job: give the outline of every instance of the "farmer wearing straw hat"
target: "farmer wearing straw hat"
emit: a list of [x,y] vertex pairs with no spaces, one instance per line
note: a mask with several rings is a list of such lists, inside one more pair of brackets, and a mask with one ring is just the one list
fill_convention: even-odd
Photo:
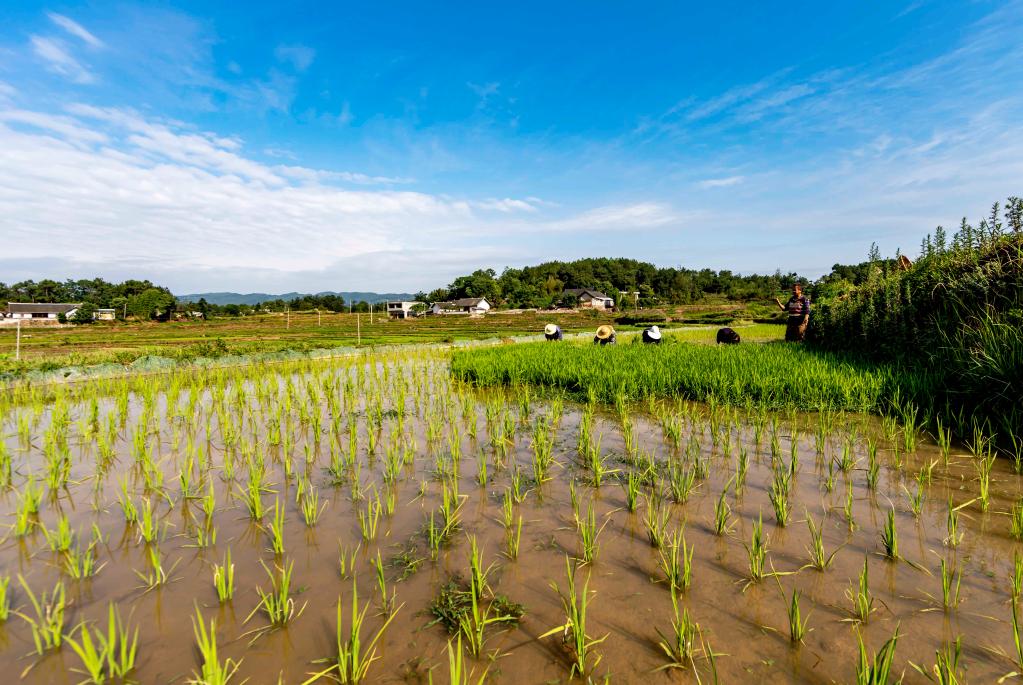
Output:
[[559,326],[549,322],[544,329],[544,334],[547,341],[563,341],[563,333]]
[[600,325],[597,330],[594,339],[594,343],[601,345],[616,344],[616,335],[614,329],[609,325]]
[[657,325],[654,325],[645,329],[642,334],[642,342],[648,344],[661,344],[661,333]]
[[786,303],[782,304],[779,298],[775,298],[775,301],[780,308],[788,313],[785,342],[804,342],[810,314],[810,299],[803,294],[801,284],[797,283],[792,286],[792,295]]

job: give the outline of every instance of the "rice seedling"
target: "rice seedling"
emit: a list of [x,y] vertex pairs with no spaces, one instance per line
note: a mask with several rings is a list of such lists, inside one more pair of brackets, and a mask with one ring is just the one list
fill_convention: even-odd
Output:
[[254,640],[266,632],[284,627],[291,621],[299,617],[303,612],[306,605],[296,610],[295,600],[291,595],[291,579],[294,565],[293,561],[286,566],[275,566],[276,573],[270,569],[261,562],[271,581],[271,587],[269,591],[265,591],[258,585],[256,589],[259,599],[258,604],[245,619],[246,624],[259,610],[265,614],[270,624],[268,627],[256,630]]
[[945,610],[953,609],[957,607],[959,603],[959,595],[961,579],[961,573],[957,566],[948,564],[944,559],[940,560],[942,592],[942,605]]
[[396,591],[392,590],[390,597],[388,596],[387,581],[384,571],[384,565],[379,550],[375,559],[371,558],[370,563],[374,568],[377,585],[381,598],[381,606],[382,612],[386,615],[391,614],[396,602]]
[[31,616],[20,611],[13,612],[28,623],[37,655],[42,655],[51,650],[59,648],[63,641],[66,604],[64,583],[57,581],[52,592],[43,592],[38,598],[33,592],[23,577],[18,575],[19,582],[29,598],[35,616]]
[[225,553],[223,564],[214,564],[213,569],[213,579],[219,602],[223,604],[231,600],[233,596],[235,567],[232,561],[230,548]]
[[520,546],[523,521],[522,516],[519,515],[516,527],[508,529],[506,537],[506,548],[505,552],[508,557],[513,560],[518,558]]
[[192,685],[227,685],[237,673],[242,660],[235,661],[229,658],[221,662],[219,654],[216,632],[216,621],[211,618],[208,630],[197,605],[195,616],[192,620],[196,644],[201,658],[200,669],[193,672],[193,678],[188,682]]
[[634,513],[636,510],[642,481],[639,475],[634,471],[630,469],[627,473],[625,479],[621,481],[621,486],[623,490],[625,497],[626,510],[630,513]]
[[692,578],[692,567],[695,545],[687,548],[685,537],[681,530],[677,530],[672,533],[667,545],[662,546],[659,551],[660,557],[660,566],[672,592],[686,591],[690,586]]
[[935,651],[935,663],[929,672],[911,661],[909,665],[930,681],[942,685],[959,685],[966,682],[959,665],[962,648],[962,639],[959,635],[953,643],[945,643],[942,648]]
[[304,522],[307,527],[314,527],[318,521],[321,514],[327,506],[327,502],[320,503],[318,491],[311,485],[299,502]]
[[731,479],[725,486],[717,500],[715,506],[715,512],[714,529],[716,535],[721,536],[731,532],[732,526],[730,517],[731,513],[731,509],[726,500],[728,489],[731,484]]
[[749,573],[749,583],[757,583],[765,577],[766,563],[766,558],[768,550],[768,542],[763,532],[762,514],[759,514],[757,520],[753,523],[753,527],[750,544],[745,546],[747,553]]
[[903,487],[908,499],[910,510],[913,514],[915,518],[919,518],[921,513],[923,502],[925,497],[925,493],[923,483],[918,480],[916,491],[912,492],[904,486]]
[[778,525],[784,527],[787,523],[791,515],[789,499],[789,494],[791,486],[791,476],[787,470],[777,470],[771,484],[769,491],[769,498],[774,510],[776,520]]
[[566,563],[567,585],[563,593],[554,582],[551,586],[560,597],[567,621],[538,637],[542,639],[561,633],[573,656],[569,677],[585,677],[598,666],[601,658],[597,654],[590,664],[594,648],[606,640],[606,635],[597,639],[592,638],[587,634],[586,625],[587,617],[592,595],[589,590],[589,576],[583,586],[581,592],[576,588],[575,571],[570,560],[566,555]]
[[847,483],[846,496],[843,507],[843,513],[847,523],[848,529],[851,532],[856,529],[856,525],[854,515],[854,494],[852,482]]
[[57,526],[54,530],[50,530],[44,523],[41,526],[49,547],[52,552],[61,553],[68,551],[74,543],[74,534],[71,530],[69,521],[66,515],[62,514],[58,519]]
[[273,515],[266,531],[270,539],[271,547],[271,551],[278,557],[284,555],[284,532],[285,512],[278,499],[275,499],[273,510]]
[[581,562],[588,564],[595,562],[599,549],[598,539],[599,535],[610,520],[606,520],[604,524],[598,528],[596,521],[596,516],[591,502],[588,506],[588,511],[585,518],[577,517],[576,523],[579,535],[582,552]]
[[151,544],[157,540],[160,530],[159,524],[156,519],[152,501],[148,498],[144,498],[140,516],[137,521],[140,541],[144,541],[147,544]]
[[683,608],[680,614],[678,595],[672,587],[671,596],[674,615],[672,621],[672,632],[670,636],[664,635],[659,628],[655,628],[661,639],[658,644],[668,659],[668,663],[656,670],[679,668],[685,669],[695,665],[695,658],[698,639],[701,635],[700,626],[690,616],[687,608]]
[[823,524],[819,528],[808,511],[805,514],[810,536],[810,546],[806,548],[810,559],[809,566],[819,571],[823,572],[830,566],[834,559],[840,548],[836,548],[830,555],[826,554],[823,542]]
[[65,639],[82,661],[84,670],[80,671],[89,677],[87,681],[100,685],[108,679],[125,679],[134,670],[138,647],[138,627],[132,632],[130,627],[126,626],[115,609],[114,604],[110,603],[108,607],[107,627],[105,631],[93,628],[91,632],[89,628],[83,621],[77,628],[79,635],[77,641],[70,633]]
[[798,589],[794,589],[791,598],[788,609],[788,620],[790,641],[794,644],[798,643],[802,643],[808,632],[813,629],[808,629],[809,613],[804,619],[801,615],[801,611],[799,601],[800,594]]
[[266,508],[262,501],[262,489],[260,483],[250,478],[245,488],[238,487],[238,491],[252,521],[259,522],[264,518],[266,512]]
[[677,463],[673,462],[669,464],[668,475],[668,483],[673,501],[680,504],[685,504],[688,500],[695,488],[697,477],[695,469],[688,469]]
[[329,663],[328,668],[313,675],[301,685],[308,685],[329,675],[339,682],[348,685],[357,685],[366,679],[370,668],[377,659],[377,644],[396,615],[397,610],[389,615],[370,640],[364,646],[362,634],[369,605],[368,601],[360,611],[358,604],[357,583],[353,578],[353,588],[351,604],[351,615],[348,631],[344,631],[342,614],[343,603],[339,596],[337,606],[336,654],[320,663]]
[[170,582],[172,573],[180,561],[180,559],[175,561],[168,570],[164,565],[161,553],[157,545],[151,545],[147,550],[148,568],[144,571],[134,571],[142,582],[142,586],[148,591],[154,590]]
[[0,576],[0,623],[5,623],[8,619],[11,612],[11,599],[9,591],[10,580],[10,576]]
[[669,517],[669,511],[659,504],[655,504],[649,497],[645,509],[644,522],[647,534],[648,540],[651,546],[658,548],[662,546]]
[[377,535],[378,527],[382,512],[382,506],[378,495],[373,499],[368,499],[365,510],[358,510],[357,519],[360,532],[363,541],[368,542],[376,539]]
[[861,623],[866,623],[873,610],[873,602],[874,600],[869,587],[869,575],[868,558],[865,556],[862,570],[859,575],[857,585],[855,589],[850,588],[846,590],[846,595],[850,600],[852,604],[852,612],[855,620]]
[[[859,656],[857,664],[856,685],[888,685],[891,681],[892,664],[899,635],[899,626],[897,626],[893,636],[886,641],[877,653],[872,655],[868,653],[859,629],[856,632],[858,643]],[[899,677],[896,682],[902,681]]]
[[899,558],[897,529],[896,528],[894,506],[888,510],[880,535],[882,544],[886,557],[892,560],[898,560]]
[[361,544],[353,548],[347,548],[339,542],[339,551],[338,556],[340,577],[345,579],[355,574],[356,558],[361,548]]
[[1009,572],[1010,590],[1012,603],[1017,603],[1023,591],[1023,559],[1018,550],[1014,550],[1013,565]]

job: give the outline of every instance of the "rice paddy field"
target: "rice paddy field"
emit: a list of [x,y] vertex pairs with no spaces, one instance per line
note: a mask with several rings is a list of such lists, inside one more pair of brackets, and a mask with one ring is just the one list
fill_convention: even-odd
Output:
[[[0,508],[8,528],[0,547],[0,666],[10,682],[43,683],[479,683],[640,682],[991,683],[1023,671],[1017,604],[1023,587],[1023,509],[1018,460],[998,458],[982,429],[961,445],[942,428],[928,433],[911,405],[880,415],[880,398],[892,396],[887,372],[781,345],[718,348],[691,344],[704,330],[661,346],[510,345],[461,351],[413,348],[330,358],[95,379],[73,384],[9,384],[0,396]],[[803,382],[792,381],[792,369],[809,368]]]

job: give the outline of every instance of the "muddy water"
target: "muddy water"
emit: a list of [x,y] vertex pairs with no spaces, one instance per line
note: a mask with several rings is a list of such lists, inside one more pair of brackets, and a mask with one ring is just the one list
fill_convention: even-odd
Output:
[[[362,542],[356,516],[366,502],[352,503],[349,485],[331,486],[324,470],[330,459],[329,411],[322,400],[317,406],[324,419],[319,441],[294,406],[289,427],[295,471],[307,473],[326,505],[318,524],[307,528],[295,503],[296,481],[284,478],[282,446],[270,444],[266,427],[278,408],[256,400],[250,383],[244,416],[229,407],[223,418],[265,454],[270,485],[264,504],[279,498],[287,513],[284,563],[294,562],[295,608],[303,610],[285,629],[253,635],[268,622],[258,611],[256,587],[269,587],[265,567],[276,564],[265,530],[251,521],[237,494],[248,476],[238,455],[233,483],[223,477],[225,444],[212,393],[204,393],[190,415],[186,391],[171,412],[159,396],[152,444],[165,480],[165,496],[151,495],[167,532],[160,547],[171,581],[148,592],[135,573],[148,565],[136,528],[126,525],[118,501],[122,477],[138,504],[145,494],[130,439],[143,409],[134,396],[116,444],[116,463],[96,476],[97,445],[77,435],[86,404],[71,405],[72,485],[44,499],[39,521],[51,528],[63,512],[85,542],[94,523],[104,535],[98,575],[84,582],[68,578],[39,528],[24,539],[9,535],[0,547],[0,574],[11,576],[12,604],[32,614],[19,574],[37,594],[62,579],[68,591],[67,631],[82,621],[104,621],[109,601],[140,631],[137,682],[186,682],[199,665],[191,624],[197,605],[206,620],[216,619],[222,657],[241,661],[237,683],[301,683],[335,653],[336,602],[342,596],[347,627],[352,583],[338,574],[338,547],[356,548],[360,603],[371,603],[364,641],[382,623],[371,558],[393,559],[400,550],[413,549],[422,562],[407,578],[393,565],[386,572],[401,607],[383,637],[368,682],[424,682],[433,667],[435,682],[447,682],[446,631],[429,616],[429,603],[446,580],[469,573],[467,534],[476,535],[487,563],[496,562],[491,587],[527,608],[516,628],[492,631],[485,647],[491,658],[472,662],[498,683],[567,682],[570,663],[558,637],[537,638],[566,619],[552,582],[565,587],[565,556],[581,554],[568,485],[574,478],[583,511],[591,501],[604,527],[596,562],[579,568],[577,579],[590,578],[589,634],[607,639],[595,650],[601,657],[593,679],[614,682],[696,682],[691,671],[658,671],[665,663],[657,631],[671,632],[672,605],[643,523],[644,505],[628,514],[623,491],[611,477],[599,489],[587,486],[588,472],[576,463],[581,408],[566,402],[556,433],[554,478],[515,507],[525,520],[518,560],[505,558],[501,503],[514,461],[530,472],[530,423],[552,406],[534,399],[525,421],[512,395],[502,409],[515,419],[516,438],[502,469],[489,443],[485,408],[496,396],[452,387],[440,365],[427,369],[395,366],[388,380],[370,374],[342,404],[340,442],[346,445],[348,422],[358,424],[363,489],[383,488],[381,452],[398,425],[394,414],[385,415],[376,456],[366,454],[367,405],[392,409],[405,394],[405,434],[415,440],[415,460],[397,480],[395,514],[382,520],[377,541]],[[992,682],[1014,669],[1013,652],[1009,574],[1018,544],[1010,538],[1007,513],[1020,494],[1019,478],[1002,461],[994,466],[988,512],[974,502],[960,511],[961,544],[953,549],[945,544],[948,499],[960,505],[979,496],[974,458],[954,447],[949,466],[936,465],[919,517],[912,514],[906,489],[914,493],[919,467],[941,457],[935,445],[924,441],[897,466],[891,443],[881,438],[879,486],[867,489],[865,435],[881,435],[880,425],[868,417],[846,417],[836,426],[823,456],[814,448],[812,415],[780,419],[779,452],[788,461],[794,427],[800,466],[792,486],[793,516],[786,527],[777,526],[767,493],[772,479],[769,426],[756,446],[750,416],[730,421],[731,446],[713,445],[706,407],[690,407],[682,413],[683,446],[694,434],[710,472],[685,504],[670,504],[671,529],[684,525],[687,542],[695,548],[691,586],[682,599],[715,652],[720,682],[851,682],[855,676],[857,641],[847,596],[867,558],[876,609],[860,632],[874,651],[900,627],[895,663],[908,682],[924,681],[911,662],[929,671],[942,644],[962,637],[961,669],[970,683]],[[26,621],[14,614],[0,628],[0,670],[33,683],[79,683],[79,659],[69,647],[37,657]],[[441,501],[435,454],[451,454],[445,439],[427,440],[430,422],[446,436],[457,426],[461,451],[459,489],[465,497],[461,530],[435,561],[430,560],[422,526]],[[189,438],[211,450],[217,545],[199,550],[189,533],[203,517],[198,501],[183,500],[177,479]],[[3,426],[15,468],[15,487],[0,495],[0,509],[11,522],[27,473],[42,474],[49,406],[33,425],[28,445],[17,436],[19,410],[11,411]],[[631,408],[639,450],[660,462],[685,458],[665,440],[661,424],[642,407]],[[714,503],[733,477],[738,446],[746,447],[751,461],[744,489],[728,491],[733,530],[725,536],[714,535]],[[769,541],[768,565],[779,575],[749,585],[746,549],[755,519],[762,514]],[[616,414],[597,412],[594,429],[610,468],[626,469],[621,426]],[[212,567],[230,547],[236,569],[235,598],[219,606],[212,582]],[[826,461],[837,455],[853,424],[860,438],[855,445],[856,469],[835,475],[832,492],[825,491]],[[823,526],[826,553],[837,551],[826,572],[809,569],[807,514]],[[940,559],[956,564],[962,574],[959,607],[946,611],[941,604]],[[789,642],[786,610],[796,587],[811,630],[801,645]],[[880,534],[886,513],[894,505],[902,562],[883,558]],[[457,392],[467,393],[480,430],[471,438]],[[478,485],[475,456],[484,451],[491,481]],[[843,511],[849,487],[853,493],[852,527]],[[699,657],[695,666],[707,683],[710,665]],[[100,401],[101,427],[115,402]],[[275,402],[283,395],[284,379],[273,378]],[[307,467],[303,449],[308,443],[313,456]],[[346,372],[330,368],[314,379]],[[293,379],[302,391],[310,376]]]

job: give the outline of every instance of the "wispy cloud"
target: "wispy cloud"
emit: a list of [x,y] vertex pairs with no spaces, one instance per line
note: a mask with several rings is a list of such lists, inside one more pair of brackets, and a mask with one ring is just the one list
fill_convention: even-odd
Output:
[[34,53],[46,62],[48,69],[77,83],[84,84],[94,83],[96,79],[94,74],[73,56],[65,43],[58,39],[34,35],[30,39]]
[[282,44],[277,46],[274,54],[278,61],[289,64],[294,67],[297,71],[302,72],[309,68],[314,61],[316,53],[314,49],[304,45],[299,44],[287,45]]
[[66,16],[50,11],[47,15],[51,21],[71,35],[81,40],[93,48],[100,48],[104,47],[104,43],[93,34],[80,24]]
[[735,186],[743,182],[745,177],[741,175],[727,177],[707,179],[697,183],[698,187],[706,189],[714,188]]

